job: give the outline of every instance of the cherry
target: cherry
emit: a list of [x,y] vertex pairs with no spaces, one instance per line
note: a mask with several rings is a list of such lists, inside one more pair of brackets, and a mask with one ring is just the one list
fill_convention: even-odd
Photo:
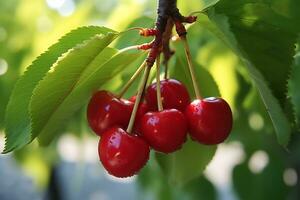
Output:
[[127,126],[130,118],[133,106],[132,102],[122,99],[118,99],[112,94],[107,91],[97,91],[92,97],[89,103],[87,110],[87,118],[90,126],[95,133],[100,136],[104,131],[113,126],[117,125],[123,128]]
[[[160,82],[161,94],[163,107],[166,109],[171,109],[173,108],[178,110],[184,112],[186,107],[190,102],[190,99],[189,94],[185,86],[180,82],[174,79],[165,79]],[[148,86],[146,94],[145,99],[151,110],[157,110],[157,104],[156,87],[156,83],[155,83]]]
[[192,138],[192,139],[196,140],[201,143],[206,144],[218,144],[224,141],[229,135],[232,128],[232,113],[229,105],[224,99],[220,98],[211,97],[200,100],[198,99],[193,101],[187,108],[185,113],[189,126],[189,132]]
[[134,135],[130,135],[122,129],[117,127],[113,127],[104,132],[99,142],[98,149],[99,156],[102,163],[104,167],[108,172],[110,174],[117,177],[129,177],[135,174],[145,165],[149,158],[150,149],[148,144],[141,138]]
[[[134,126],[134,130],[133,128],[134,133],[139,134],[137,135],[141,135],[141,120],[144,115],[149,111],[149,107],[148,107],[147,103],[143,102],[141,102],[138,108],[136,116]],[[132,96],[129,100],[130,101],[134,104],[136,99],[136,96]]]
[[153,149],[165,153],[170,153],[175,151],[181,148],[182,144],[186,141],[187,131],[187,123],[184,114],[179,111],[175,109],[166,109],[166,110],[155,112],[148,112],[143,116],[141,124],[141,128],[143,136]]

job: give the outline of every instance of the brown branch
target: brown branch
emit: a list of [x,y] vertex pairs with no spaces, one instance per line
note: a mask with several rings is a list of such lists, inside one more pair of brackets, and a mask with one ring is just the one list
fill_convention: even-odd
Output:
[[[158,5],[156,25],[155,29],[149,29],[147,33],[147,31],[143,31],[142,35],[154,35],[155,33],[155,38],[151,44],[152,45],[150,51],[146,60],[148,67],[152,67],[155,61],[158,54],[162,51],[164,56],[164,61],[166,65],[168,61],[174,52],[169,48],[169,43],[171,36],[173,27],[175,22],[176,29],[180,36],[185,35],[186,32],[182,23],[193,23],[196,19],[196,17],[192,16],[185,17],[181,15],[177,7],[177,0],[159,0]],[[183,28],[178,31],[178,27]]]
[[162,44],[162,50],[164,57],[164,63],[167,63],[171,57],[174,53],[175,52],[171,50],[170,47],[169,43],[172,36],[172,31],[174,24],[173,20],[170,18],[169,18],[167,23],[165,31],[163,35]]

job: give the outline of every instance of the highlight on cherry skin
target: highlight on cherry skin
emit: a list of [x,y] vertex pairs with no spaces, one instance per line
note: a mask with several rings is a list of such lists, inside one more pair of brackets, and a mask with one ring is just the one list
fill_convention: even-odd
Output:
[[[174,108],[180,111],[184,112],[186,107],[190,102],[190,97],[188,91],[184,85],[180,81],[173,79],[166,79],[160,81],[160,85],[162,101],[163,107],[166,109],[170,109]],[[147,89],[147,91],[145,97],[147,103],[151,110],[157,110],[157,90],[156,83],[152,83]]]
[[189,129],[189,133],[192,139],[197,141],[203,144],[212,145],[222,143],[229,135],[232,128],[233,119],[232,118],[232,112],[230,107],[228,103],[224,99],[220,98],[212,97],[202,99],[197,99],[190,103],[186,109],[185,113],[188,123]]
[[179,111],[175,109],[165,109],[165,110],[154,112],[149,112],[144,115],[141,121],[141,129],[142,135],[152,148],[157,151],[165,153],[170,153],[175,151],[181,148],[182,144],[186,141],[187,133],[187,123],[184,114]]
[[109,129],[103,133],[99,142],[98,151],[101,162],[108,173],[114,176],[121,178],[129,177],[135,175],[147,162],[149,158],[150,149],[148,144],[141,138],[135,135],[130,135],[125,131],[122,128],[114,127]]
[[119,126],[123,128],[126,128],[128,124],[130,118],[134,103],[130,101],[124,99],[120,99],[116,98],[113,94],[107,91],[101,90],[103,91],[97,91],[92,97],[88,105],[87,112],[87,119],[90,127],[97,135],[101,136],[104,131],[113,126]]

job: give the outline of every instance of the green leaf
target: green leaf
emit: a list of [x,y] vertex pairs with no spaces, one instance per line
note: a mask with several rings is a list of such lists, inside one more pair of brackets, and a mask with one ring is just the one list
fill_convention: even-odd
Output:
[[[110,91],[114,91],[118,94],[123,88],[126,83],[127,83],[134,73],[139,67],[146,58],[147,54],[146,53],[142,56],[141,56],[129,65],[124,72],[117,75],[105,83],[102,87],[104,89]],[[128,99],[136,94],[139,82],[140,82],[141,76],[139,76],[131,85],[123,96],[123,98]]]
[[[174,153],[166,155],[160,154],[156,154],[156,157],[161,167],[164,171],[168,178],[170,182],[179,185],[183,185],[189,181],[196,178],[200,176],[207,165],[210,162],[214,155],[216,150],[216,146],[208,146],[199,144],[199,143],[189,140],[183,145],[182,149]],[[174,66],[170,66],[170,76],[180,81],[185,84],[188,89],[190,94],[194,95],[194,92],[190,75],[188,68],[187,61],[185,57],[184,49],[181,42],[174,44],[176,49],[176,58]],[[204,68],[194,62],[194,65],[196,74],[196,78],[199,82],[201,79],[201,84],[199,84],[200,91],[203,97],[214,96],[220,96],[219,90],[217,85],[210,73]]]
[[[251,22],[246,24],[249,28],[242,27],[239,29],[238,23],[233,20],[233,22],[224,14],[220,14],[213,8],[207,11],[208,18],[204,15],[199,15],[199,24],[209,30],[214,34],[233,50],[234,53],[239,57],[246,67],[262,99],[272,121],[279,144],[286,146],[289,140],[291,130],[288,120],[279,104],[277,99],[275,98],[266,81],[262,73],[265,73],[262,69],[268,65],[272,65],[277,67],[276,70],[272,69],[269,73],[274,74],[274,78],[278,76],[277,71],[281,71],[283,78],[277,82],[270,77],[268,81],[273,84],[285,84],[287,72],[284,71],[290,67],[289,64],[291,55],[291,46],[293,46],[290,40],[285,38],[278,42],[283,47],[276,45],[278,44],[271,45],[272,41],[274,42],[278,39],[277,35],[281,33],[279,30],[289,31],[283,27],[275,27],[275,31],[272,23],[272,29],[269,25],[270,30],[265,29],[263,25],[266,25],[260,21],[256,21],[240,16],[241,20],[247,22]],[[281,53],[279,52],[287,52],[289,53],[284,53],[279,57],[287,60],[283,61],[272,58],[275,56]],[[276,37],[270,36],[270,42],[268,39],[268,35],[273,32]],[[280,94],[285,91],[281,89],[278,90]],[[282,33],[282,37],[286,37],[287,34]],[[246,39],[249,39],[250,43],[246,44]],[[251,28],[250,24],[254,25],[259,24],[256,26]],[[254,19],[260,19],[259,15]],[[266,45],[264,50],[262,43]],[[240,4],[241,8],[243,8],[243,4]],[[242,42],[241,34],[244,38]],[[258,41],[253,41],[255,37]],[[256,46],[257,52],[253,47]],[[228,9],[228,12],[234,8]],[[222,6],[219,2],[218,6]],[[288,34],[289,36],[293,36],[292,34]],[[231,17],[235,20],[234,16]],[[269,31],[270,33],[264,33]],[[247,45],[252,47],[246,47]]]
[[[76,86],[82,79],[86,79],[92,73],[97,69],[94,69],[109,59],[116,53],[116,50],[110,48],[106,48],[117,35],[113,34],[102,35],[97,35],[83,44],[77,46],[73,49],[54,66],[38,84],[34,90],[30,105],[30,111],[32,122],[32,139],[33,139],[43,132],[44,128],[53,115],[59,110],[59,107],[72,92],[76,87]],[[73,113],[66,112],[62,115],[57,116],[57,118],[64,118],[65,115],[71,117]],[[61,128],[57,126],[52,127],[53,133]],[[78,105],[74,98],[71,106]],[[76,112],[75,107],[73,112]]]
[[[188,67],[187,61],[185,56],[183,44],[182,46],[181,42],[177,44],[175,44],[176,50],[176,59],[175,64],[170,70],[171,77],[177,79],[183,83],[185,84],[191,95],[195,95],[194,89],[192,83],[191,76]],[[200,92],[203,97],[220,96],[220,92],[218,87],[214,79],[208,70],[201,66],[197,63],[193,61],[193,63],[195,70],[196,78]]]
[[182,13],[188,12],[192,11],[191,12],[195,13],[202,12],[212,6],[219,2],[221,0],[189,0],[188,4],[184,1],[177,1],[177,5],[179,9],[180,7],[180,11],[182,11]]
[[291,101],[293,105],[296,118],[296,121],[299,127],[300,123],[300,94],[299,90],[300,82],[300,53],[299,53],[295,56],[295,60],[294,64],[292,68],[291,75],[288,86],[289,90],[289,95],[291,99]]
[[216,150],[216,146],[212,146],[202,145],[197,142],[191,141],[193,140],[188,140],[179,151],[171,154],[163,154],[157,153],[156,156],[157,160],[164,172],[168,177],[171,184],[182,185],[186,184],[189,181],[195,178],[200,176],[207,165],[210,162],[214,155]]
[[[233,182],[234,188],[236,192],[240,199],[247,200],[260,200],[271,199],[278,200],[285,199],[290,190],[284,182],[283,178],[284,170],[284,164],[281,162],[282,160],[275,161],[271,160],[266,167],[259,173],[252,173],[249,168],[248,161],[236,166],[233,171]],[[277,155],[274,159],[278,159]],[[275,189],[274,187],[274,183],[276,183]]]
[[101,48],[105,47],[104,43],[107,43],[116,36],[112,35],[104,41],[102,37],[97,36],[90,40],[83,46],[77,48],[70,52],[64,59],[59,62],[52,73],[48,73],[46,77],[40,82],[34,91],[30,107],[32,122],[32,130],[33,138],[39,136],[39,142],[43,145],[48,144],[65,126],[68,119],[88,101],[93,92],[110,79],[122,71],[132,62],[140,56],[143,53],[129,48],[117,52],[114,49],[108,48],[101,52]]
[[[115,45],[113,46],[119,49],[124,48],[130,45],[135,45],[142,44],[148,42],[149,42],[154,38],[148,37],[143,37],[138,35],[138,30],[128,30],[130,31],[125,31],[116,41]],[[153,19],[145,16],[143,16],[141,17],[136,19],[128,25],[128,27],[124,30],[129,29],[130,29],[134,27],[141,27],[150,28],[154,26],[154,22]]]
[[82,42],[97,34],[105,34],[110,32],[117,33],[110,29],[103,27],[90,26],[88,27],[82,27],[72,31],[61,38],[58,42],[54,44],[44,53],[39,56],[27,69],[23,76],[17,82],[11,96],[7,107],[5,119],[5,128],[6,140],[5,149],[3,153],[7,153],[17,148],[21,148],[22,147],[31,141],[30,132],[30,126],[29,105],[31,96],[34,89],[38,83],[45,75],[49,70],[52,65],[56,62],[59,56],[66,52],[77,44]]
[[176,198],[182,200],[182,199],[187,200],[194,200],[198,199],[199,200],[203,199],[208,200],[218,200],[216,190],[214,186],[209,180],[204,177],[206,176],[202,176],[198,178],[192,181],[191,181],[183,187],[183,188],[182,196],[179,198]]
[[257,3],[241,1],[233,1],[223,0],[215,7],[215,13],[219,14],[226,15],[230,26],[231,31],[234,35],[239,47],[243,50],[247,57],[256,68],[264,77],[272,91],[273,94],[283,103],[286,98],[286,85],[295,51],[295,43],[297,38],[297,34],[299,30],[298,24],[292,19],[287,17],[280,13],[275,12],[268,3]]
[[202,0],[203,5],[204,4],[202,8],[202,11],[201,12],[213,6],[219,2],[221,0]]

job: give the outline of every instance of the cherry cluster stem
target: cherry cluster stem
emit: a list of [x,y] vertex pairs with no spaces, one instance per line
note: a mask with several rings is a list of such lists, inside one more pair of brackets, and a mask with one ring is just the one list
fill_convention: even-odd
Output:
[[141,100],[144,89],[148,79],[150,70],[151,68],[149,66],[143,65],[142,65],[144,69],[145,67],[144,73],[141,80],[139,85],[138,90],[136,97],[136,98],[133,109],[127,129],[127,133],[131,134],[132,132],[135,120],[137,111]]
[[158,55],[156,59],[156,87],[157,97],[157,101],[158,111],[162,111],[163,109],[161,94],[160,81],[160,55]]
[[[156,28],[152,30],[150,35],[155,35],[155,39],[151,43],[146,46],[150,50],[146,60],[138,69],[131,78],[120,93],[119,96],[120,97],[124,94],[142,70],[142,68],[145,68],[144,73],[140,82],[137,93],[135,103],[133,109],[127,129],[127,133],[131,133],[133,128],[136,116],[137,111],[149,76],[150,70],[154,63],[156,61],[157,73],[156,71],[157,102],[158,110],[162,111],[163,109],[160,86],[160,54],[162,49],[165,59],[166,63],[165,68],[165,78],[167,78],[168,67],[167,63],[169,59],[173,53],[169,47],[169,41],[171,37],[172,32],[172,28],[176,22],[180,24],[183,29],[178,29],[176,24],[176,29],[184,44],[185,52],[192,80],[195,93],[197,98],[201,99],[196,79],[189,46],[186,37],[186,30],[182,24],[183,22],[192,23],[196,20],[196,17],[185,17],[181,15],[177,7],[177,0],[158,0],[158,16],[156,22]],[[135,27],[134,30],[140,29]]]
[[194,68],[191,55],[190,50],[190,48],[187,40],[186,35],[184,35],[180,37],[183,42],[185,51],[185,53],[187,60],[190,73],[192,81],[195,94],[197,99],[202,99],[201,95],[200,94],[196,79]]

